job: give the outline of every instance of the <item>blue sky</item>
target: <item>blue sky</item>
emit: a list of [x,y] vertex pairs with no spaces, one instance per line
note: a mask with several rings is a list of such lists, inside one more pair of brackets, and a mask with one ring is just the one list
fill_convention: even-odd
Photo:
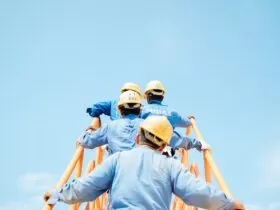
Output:
[[[119,89],[125,81],[137,82],[143,89],[147,82],[154,79],[162,80],[167,90],[165,102],[183,115],[196,115],[198,125],[206,141],[212,145],[216,162],[235,197],[247,204],[249,210],[279,210],[280,179],[280,124],[278,120],[280,103],[280,58],[279,1],[238,0],[234,1],[123,1],[30,1],[20,1],[13,0],[0,3],[0,61],[1,126],[2,148],[0,159],[2,170],[0,182],[0,210],[23,209],[33,210],[41,208],[40,195],[48,188],[55,184],[64,170],[74,151],[74,141],[91,121],[84,110],[94,102],[118,97]],[[195,162],[202,161],[199,154],[192,152],[190,159]],[[87,151],[87,160],[93,156],[92,152]]]

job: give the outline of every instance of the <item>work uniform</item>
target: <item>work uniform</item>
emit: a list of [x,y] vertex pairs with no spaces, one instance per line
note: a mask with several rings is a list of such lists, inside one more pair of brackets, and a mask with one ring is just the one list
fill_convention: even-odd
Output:
[[201,208],[211,210],[231,210],[233,206],[234,202],[227,198],[225,194],[211,185],[207,185],[190,174],[188,170],[179,162],[171,158],[167,158],[156,151],[142,145],[132,150],[114,154],[108,158],[92,172],[87,176],[83,178],[74,180],[66,184],[60,189],[54,192],[48,201],[49,204],[54,204],[58,201],[64,202],[70,204],[80,202],[85,202],[94,200],[109,189],[111,194],[110,205],[110,209],[134,209],[165,210],[169,210],[173,193],[180,198],[187,204]]
[[91,105],[93,106],[89,108],[87,108],[86,112],[92,117],[98,117],[102,114],[104,114],[111,117],[110,118],[111,120],[115,120],[121,118],[119,111],[118,113],[117,105],[118,101],[116,100],[108,100],[110,101],[99,102],[95,104]]
[[120,119],[109,122],[109,124],[105,125],[93,132],[87,133],[84,136],[80,141],[80,143],[83,147],[91,149],[107,144],[108,144],[108,151],[109,155],[110,155],[119,151],[123,151],[133,149],[136,145],[136,137],[138,133],[138,129],[140,124],[143,120],[136,115],[130,114]]
[[145,119],[150,116],[154,115],[159,116],[166,116],[168,119],[173,128],[178,127],[186,127],[192,125],[192,124],[188,118],[187,117],[183,117],[177,112],[173,110],[170,110],[168,106],[161,103],[160,101],[156,100],[152,100],[150,104],[146,104],[142,109],[141,114],[141,118]]
[[[103,145],[108,144],[108,151],[109,155],[113,154],[120,151],[124,151],[132,149],[136,146],[136,137],[138,134],[139,125],[144,120],[139,118],[135,115],[131,114],[120,119],[113,121],[109,122],[109,124],[103,126],[95,131],[89,133],[87,132],[80,141],[80,144],[85,148],[93,149],[99,146]],[[174,132],[169,144],[173,149],[183,148],[187,150],[190,149],[195,148],[201,152],[201,143],[194,138],[186,137],[181,137],[181,135],[175,131]]]

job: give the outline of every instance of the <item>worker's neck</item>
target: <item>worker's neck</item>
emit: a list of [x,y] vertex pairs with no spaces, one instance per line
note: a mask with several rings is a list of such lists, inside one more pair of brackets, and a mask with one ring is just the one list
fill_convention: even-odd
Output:
[[145,147],[157,152],[161,153],[163,149],[161,148],[155,149],[149,145],[147,144],[141,143],[137,146],[140,147]]

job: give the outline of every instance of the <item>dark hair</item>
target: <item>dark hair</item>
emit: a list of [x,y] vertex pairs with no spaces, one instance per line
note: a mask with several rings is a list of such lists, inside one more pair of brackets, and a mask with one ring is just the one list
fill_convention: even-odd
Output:
[[[126,116],[130,114],[139,115],[141,110],[141,107],[135,108],[130,108],[132,109],[128,108],[125,108],[125,107],[121,105],[120,107],[119,105],[119,109],[122,116]],[[136,104],[135,103],[132,103],[128,104],[130,107],[132,107]]]
[[155,95],[151,93],[148,93],[147,98],[148,103],[153,100],[156,100],[162,102],[162,101],[164,97],[163,95]]
[[161,147],[155,144],[145,137],[145,135],[143,129],[141,129],[140,134],[140,144],[149,146],[150,147],[156,150],[160,148]]

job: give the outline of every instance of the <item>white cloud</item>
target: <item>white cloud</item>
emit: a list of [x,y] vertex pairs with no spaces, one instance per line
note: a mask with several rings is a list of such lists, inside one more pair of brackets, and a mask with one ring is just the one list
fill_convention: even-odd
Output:
[[[44,172],[28,172],[19,177],[17,181],[18,190],[24,193],[28,193],[28,195],[25,194],[21,200],[11,201],[6,202],[8,203],[1,203],[0,206],[0,210],[35,210],[42,209],[44,204],[43,199],[43,193],[47,191],[48,190],[55,188],[55,187],[57,180],[56,176],[52,174]],[[29,196],[31,196],[29,198],[25,198]]]
[[54,188],[57,180],[56,180],[55,176],[49,173],[43,172],[29,172],[19,177],[19,178],[17,183],[20,190],[31,193],[34,192],[40,192],[48,190]]

